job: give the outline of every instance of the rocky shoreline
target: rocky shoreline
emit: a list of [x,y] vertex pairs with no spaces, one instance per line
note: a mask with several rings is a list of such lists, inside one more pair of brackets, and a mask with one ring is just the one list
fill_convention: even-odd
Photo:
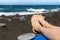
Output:
[[[5,26],[0,27],[0,40],[17,40],[17,37],[22,34],[32,32],[31,29],[31,24],[30,20],[32,15],[21,15],[23,16],[19,15],[9,16],[1,15],[0,18],[0,23],[5,23],[7,25]],[[47,14],[49,13],[43,14],[41,15],[45,16],[45,20],[54,25],[59,26],[60,26],[60,12],[53,12],[55,13],[51,13]]]

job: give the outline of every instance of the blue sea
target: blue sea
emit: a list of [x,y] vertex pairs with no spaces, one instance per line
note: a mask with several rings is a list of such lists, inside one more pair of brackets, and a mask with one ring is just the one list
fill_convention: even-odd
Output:
[[[20,13],[20,12],[30,12],[31,14],[31,11],[26,10],[29,9],[36,9],[34,10],[40,9],[52,10],[55,9],[60,9],[60,5],[0,5],[0,14],[1,16],[4,12],[4,14],[8,13],[9,14],[10,13],[11,15],[11,13],[14,14],[16,12]],[[25,14],[23,13],[21,13],[21,14]],[[38,10],[40,11],[42,10]],[[13,12],[14,12],[14,13],[13,13]]]

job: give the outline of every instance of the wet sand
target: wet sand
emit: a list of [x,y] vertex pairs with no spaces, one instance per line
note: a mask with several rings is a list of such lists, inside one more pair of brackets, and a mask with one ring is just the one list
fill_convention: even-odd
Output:
[[[17,36],[21,35],[22,34],[32,32],[31,29],[31,25],[30,20],[32,15],[27,15],[23,16],[19,15],[9,16],[2,15],[1,17],[0,15],[0,23],[5,23],[7,25],[5,26],[0,27],[0,40],[17,40]],[[54,25],[59,26],[60,26],[60,12],[56,12],[54,13],[46,14],[42,14],[46,17],[45,20]],[[8,20],[9,19],[11,20]]]

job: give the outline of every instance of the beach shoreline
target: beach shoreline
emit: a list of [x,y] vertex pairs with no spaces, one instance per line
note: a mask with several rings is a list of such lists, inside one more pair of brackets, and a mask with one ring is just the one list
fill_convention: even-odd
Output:
[[[0,40],[17,40],[17,37],[22,34],[27,33],[28,33],[32,32],[31,28],[31,24],[30,20],[32,15],[20,15],[16,14],[18,15],[14,15],[10,16],[12,15],[8,16],[2,15],[0,17],[0,23],[5,23],[6,25],[6,27],[2,26],[1,28],[0,26]],[[45,20],[54,25],[59,26],[60,26],[60,12],[53,12],[55,13],[51,13],[47,14],[49,13],[45,14],[41,14],[46,17]]]

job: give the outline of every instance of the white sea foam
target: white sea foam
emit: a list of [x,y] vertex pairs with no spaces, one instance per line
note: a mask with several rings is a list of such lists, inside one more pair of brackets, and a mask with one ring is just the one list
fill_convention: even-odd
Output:
[[3,15],[7,16],[14,15],[14,13],[12,12],[0,12],[0,16]]
[[51,12],[59,12],[60,10],[60,8],[55,8],[57,9],[52,9]]
[[28,15],[35,14],[44,13],[46,12],[0,12],[0,16],[3,15],[7,16],[19,14],[20,15]]
[[25,10],[28,10],[26,11],[38,12],[49,12],[49,10],[45,9],[41,8],[43,9],[36,9],[30,8]]
[[[32,9],[31,7],[30,9],[27,9],[27,12],[0,12],[0,17],[1,15],[10,16],[10,15],[16,15],[16,14],[19,14],[19,15],[31,15],[31,14],[39,14],[39,13],[49,13],[49,11],[51,12],[57,12],[60,11],[60,9],[58,8],[57,9],[46,10],[46,9]],[[28,11],[28,10],[30,10]],[[29,11],[31,11],[29,12]]]
[[[20,15],[28,15],[40,13],[47,13],[49,11],[45,9],[30,9],[32,8],[28,9],[27,8],[27,12],[0,12],[0,16],[3,15],[7,16],[19,14]],[[30,12],[28,11],[30,10]]]
[[25,10],[33,12],[37,12],[42,13],[40,12],[44,13],[53,12],[59,12],[60,10],[60,8],[53,9],[49,10],[48,8],[48,10],[43,8],[41,9],[36,9],[30,8]]

